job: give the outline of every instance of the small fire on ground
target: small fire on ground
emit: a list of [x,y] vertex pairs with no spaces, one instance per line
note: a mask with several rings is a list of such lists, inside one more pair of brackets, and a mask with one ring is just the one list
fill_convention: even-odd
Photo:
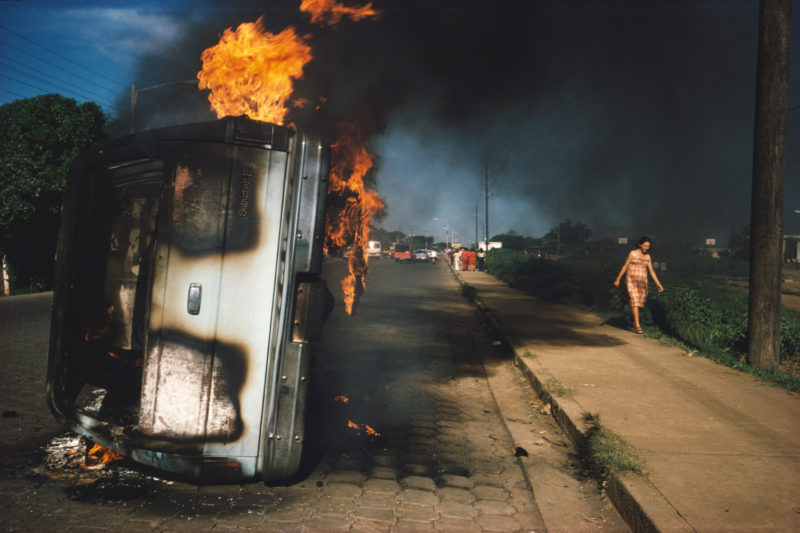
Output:
[[109,449],[95,443],[87,453],[86,456],[86,462],[84,466],[85,469],[94,469],[103,468],[106,464],[124,459],[124,457]]
[[348,420],[347,427],[356,430],[358,436],[363,430],[370,438],[377,438],[382,435],[367,424],[359,424],[352,421]]

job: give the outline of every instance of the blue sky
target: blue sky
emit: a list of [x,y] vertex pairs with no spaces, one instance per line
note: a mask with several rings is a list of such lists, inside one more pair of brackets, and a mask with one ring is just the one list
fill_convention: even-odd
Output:
[[179,3],[149,2],[73,2],[38,0],[20,0],[0,2],[0,103],[48,92],[56,92],[82,102],[88,100],[97,101],[109,114],[117,114],[117,99],[135,82],[133,78],[134,68],[141,56],[183,36],[186,19],[175,15]]
[[[757,0],[680,0],[657,2],[565,0],[561,2],[502,0],[506,11],[475,0],[375,0],[384,13],[382,20],[347,24],[326,33],[306,25],[300,31],[313,32],[314,57],[326,57],[332,68],[312,60],[305,97],[328,96],[329,108],[342,102],[376,124],[369,144],[378,157],[377,188],[389,207],[384,227],[444,238],[441,219],[466,240],[474,240],[477,205],[479,237],[484,235],[483,179],[487,166],[490,173],[490,234],[512,230],[539,237],[565,218],[589,224],[596,237],[652,235],[700,242],[711,236],[725,243],[731,230],[739,231],[749,220],[757,14]],[[199,65],[199,49],[213,45],[224,28],[264,15],[269,31],[279,31],[287,21],[303,23],[292,0],[229,3],[168,1],[106,2],[86,1],[0,0],[0,104],[49,92],[100,103],[109,115],[127,117],[130,88],[193,77]],[[800,158],[800,109],[789,113],[785,221],[786,233],[800,233]],[[155,90],[148,97],[161,121],[148,126],[208,119],[204,95],[193,92],[191,109]],[[800,106],[800,0],[792,1],[795,15],[789,107]],[[166,96],[158,109],[156,92]],[[443,7],[430,18],[425,10]],[[510,11],[527,8],[525,16]]]

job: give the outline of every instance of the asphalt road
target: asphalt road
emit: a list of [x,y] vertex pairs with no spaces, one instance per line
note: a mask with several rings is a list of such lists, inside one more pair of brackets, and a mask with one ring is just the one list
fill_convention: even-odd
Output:
[[[525,403],[524,414],[532,435],[547,435],[565,475],[576,477],[576,466],[567,442],[518,376],[488,370],[504,358],[444,264],[399,264],[384,260],[372,261],[365,291],[353,317],[344,313],[339,286],[345,267],[344,260],[327,260],[324,274],[338,302],[318,344],[313,365],[308,459],[297,481],[287,486],[271,487],[258,482],[229,485],[197,486],[170,479],[124,460],[87,471],[83,460],[87,443],[59,426],[45,405],[44,394],[50,294],[0,299],[0,364],[2,424],[0,442],[0,526],[4,531],[203,531],[545,531],[545,525],[515,444],[507,430],[495,399],[499,389],[514,391],[516,406]],[[608,507],[591,483],[579,483],[580,498],[600,513]],[[588,527],[602,527],[604,517],[587,517]]]

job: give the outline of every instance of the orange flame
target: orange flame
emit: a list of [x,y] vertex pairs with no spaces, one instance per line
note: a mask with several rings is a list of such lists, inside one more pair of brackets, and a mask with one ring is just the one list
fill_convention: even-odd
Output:
[[304,67],[312,58],[310,46],[290,27],[276,35],[264,31],[261,17],[254,23],[242,23],[233,31],[229,28],[225,30],[218,44],[202,52],[203,68],[197,75],[200,89],[210,89],[209,100],[218,117],[246,115],[252,119],[282,125],[288,112],[287,102],[293,91],[293,81],[302,77]]
[[378,432],[371,427],[367,423],[362,425],[348,420],[347,427],[356,430],[359,436],[363,426],[363,428],[369,437],[374,438],[380,437],[381,433]]
[[345,396],[341,395],[339,395],[334,397],[334,401],[346,404],[349,402],[349,398]]
[[[198,74],[200,89],[210,89],[209,100],[218,117],[246,115],[252,119],[283,125],[288,112],[287,103],[293,91],[293,81],[302,77],[304,66],[312,59],[311,50],[302,37],[298,37],[292,27],[276,35],[265,32],[261,17],[254,23],[242,23],[233,31],[229,28],[225,30],[218,44],[202,53],[203,69]],[[373,163],[373,157],[368,153],[359,128],[354,125],[345,125],[332,149],[332,168],[329,183],[328,197],[338,197],[341,205],[338,213],[326,217],[326,251],[332,247],[341,250],[352,244],[355,252],[349,256],[349,274],[342,282],[346,312],[352,315],[359,298],[364,289],[367,270],[366,244],[369,239],[369,226],[373,214],[383,208],[383,203],[376,193],[365,186],[365,178]],[[368,4],[361,8],[350,8],[337,3],[333,0],[304,0],[303,8],[320,14],[316,16],[337,21],[345,14],[356,19],[377,15]],[[295,102],[298,107],[304,102]]]
[[124,459],[124,457],[111,450],[104,447],[98,444],[94,444],[91,449],[87,453],[87,458],[96,464],[105,464]]
[[335,248],[342,251],[348,244],[353,244],[353,250],[348,259],[349,275],[340,282],[344,293],[345,311],[352,316],[356,304],[365,286],[368,257],[365,246],[369,239],[371,219],[384,205],[378,194],[365,185],[366,175],[373,165],[373,156],[368,152],[359,127],[352,124],[347,124],[341,127],[337,140],[331,147],[332,168],[330,173],[328,197],[338,197],[344,201],[336,217],[331,219],[330,210],[326,222],[326,249]]
[[349,7],[333,0],[302,0],[300,10],[310,14],[312,23],[322,23],[330,26],[338,24],[345,15],[355,21],[357,21],[367,18],[378,18],[381,14],[372,8],[372,1],[360,7]]

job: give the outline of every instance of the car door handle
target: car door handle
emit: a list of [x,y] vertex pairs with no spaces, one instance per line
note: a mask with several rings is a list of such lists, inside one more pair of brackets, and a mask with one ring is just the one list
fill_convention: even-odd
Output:
[[187,312],[192,315],[198,315],[200,311],[202,294],[202,283],[190,283],[187,298]]

